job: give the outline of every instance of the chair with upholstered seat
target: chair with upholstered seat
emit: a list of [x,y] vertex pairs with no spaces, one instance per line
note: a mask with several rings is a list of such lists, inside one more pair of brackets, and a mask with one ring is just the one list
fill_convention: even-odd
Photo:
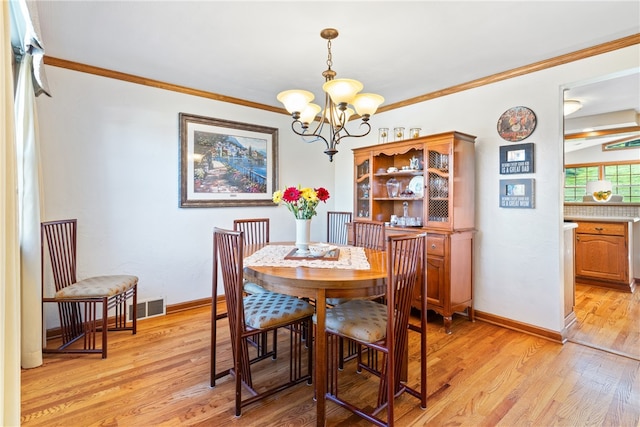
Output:
[[[249,218],[245,219],[235,219],[233,222],[233,231],[243,231],[244,241],[244,245],[264,244],[270,242],[269,229],[270,222],[269,218]],[[244,291],[250,294],[262,292],[266,291],[263,287],[253,282],[244,282]]]
[[[243,232],[215,228],[213,238],[213,298],[218,294],[218,271],[220,270],[226,298],[233,359],[233,367],[216,372],[216,353],[217,331],[216,319],[217,309],[214,303],[212,313],[211,352],[211,364],[210,381],[213,388],[217,379],[229,374],[235,376],[235,415],[240,416],[243,407],[285,389],[305,381],[310,384],[312,380],[312,339],[305,339],[312,327],[313,306],[301,299],[273,292],[263,292],[246,296],[243,290],[243,257],[244,251]],[[271,375],[259,386],[254,383],[251,371],[264,363],[257,363],[266,357],[254,356],[250,339],[267,332],[283,330],[288,333],[290,346],[288,366],[290,370],[285,381],[279,381]],[[242,394],[243,386],[252,396],[243,399]]]
[[[410,310],[415,286],[421,286],[425,276],[419,273],[424,263],[426,234],[421,234],[387,236],[387,291],[385,297],[386,305],[370,300],[359,300],[355,299],[328,309],[326,313],[326,326],[328,353],[334,355],[328,362],[328,386],[327,399],[332,401],[346,408],[370,422],[380,426],[393,425],[394,419],[394,398],[405,391],[420,399],[422,408],[426,408],[426,375],[423,368],[420,378],[420,390],[409,387],[402,379],[404,356],[407,351]],[[339,387],[338,378],[339,355],[337,351],[338,341],[343,338],[347,338],[363,346],[382,354],[382,369],[377,371],[361,366],[380,377],[377,403],[373,406],[369,404],[349,402],[338,396]],[[421,340],[421,363],[426,364],[426,340]],[[386,421],[378,416],[386,408],[387,414]]]
[[[111,275],[90,277],[78,282],[76,274],[77,232],[77,219],[41,222],[41,249],[42,293],[43,311],[46,303],[56,303],[59,314],[62,344],[56,348],[43,348],[43,353],[101,353],[103,359],[107,357],[107,332],[129,330],[136,335],[137,325],[137,289],[138,277],[131,275]],[[55,291],[54,297],[45,297],[49,293],[45,281],[45,258],[49,256]],[[127,318],[127,300],[132,304],[131,319]],[[114,314],[110,325],[109,318],[110,310]],[[75,344],[82,342],[82,346]]]
[[327,243],[339,244],[346,245],[348,241],[348,225],[352,220],[352,213],[345,211],[327,211]]
[[[385,250],[385,227],[383,222],[373,221],[361,221],[357,220],[352,223],[353,229],[353,242],[355,246],[372,249]],[[356,357],[359,347],[356,343],[350,340],[346,340],[346,353],[345,350],[345,339],[339,339],[339,354],[341,355],[339,367],[341,370],[344,366],[344,362]],[[330,298],[326,300],[329,305],[333,306],[347,302],[349,298]],[[375,352],[368,352],[367,357],[372,359],[368,362],[373,365],[377,363],[377,356]]]
[[385,250],[385,227],[383,222],[375,221],[359,221],[357,220],[353,222],[353,237],[354,245],[366,248],[381,250]]

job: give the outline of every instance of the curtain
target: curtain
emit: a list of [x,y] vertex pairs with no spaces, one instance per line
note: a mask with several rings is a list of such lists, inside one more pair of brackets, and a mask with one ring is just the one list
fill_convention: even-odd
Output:
[[0,424],[7,426],[18,426],[20,422],[20,328],[20,260],[19,253],[17,205],[17,174],[14,132],[12,52],[10,36],[9,2],[3,1],[0,6],[0,19],[2,23],[0,37],[0,116],[2,122],[0,128],[0,173],[2,177],[0,182],[0,324],[3,332],[0,336],[0,397],[2,404],[0,411]]
[[31,73],[33,57],[29,54],[24,55],[20,66],[15,98],[15,123],[19,208],[19,226],[21,281],[21,365],[25,369],[42,365],[43,328],[41,304],[40,245],[40,235],[39,231],[40,215],[39,152],[36,135],[37,128],[34,87]]

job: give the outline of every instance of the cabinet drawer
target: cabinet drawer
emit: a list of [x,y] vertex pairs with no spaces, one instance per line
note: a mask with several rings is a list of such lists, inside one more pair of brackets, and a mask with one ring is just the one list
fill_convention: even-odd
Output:
[[438,235],[427,235],[427,254],[429,255],[444,256],[445,252],[445,237]]
[[576,233],[592,234],[611,235],[615,235],[624,236],[626,233],[627,223],[610,223],[588,222],[578,222],[578,227]]

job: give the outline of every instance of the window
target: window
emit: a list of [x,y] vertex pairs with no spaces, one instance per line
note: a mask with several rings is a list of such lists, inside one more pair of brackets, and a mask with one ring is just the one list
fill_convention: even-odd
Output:
[[640,161],[627,162],[621,163],[614,162],[599,164],[567,165],[565,169],[564,202],[582,202],[584,194],[586,196],[586,182],[603,179],[612,182],[612,186],[613,194],[622,195],[624,202],[633,203],[640,203]]
[[599,179],[599,166],[583,166],[579,167],[565,167],[565,179],[564,198],[565,202],[583,202],[583,196],[586,195],[586,183],[589,181],[594,181]]
[[612,182],[612,186],[613,194],[617,194],[622,195],[624,201],[633,202],[640,202],[640,164],[621,164],[619,165],[608,165],[604,167],[604,179]]

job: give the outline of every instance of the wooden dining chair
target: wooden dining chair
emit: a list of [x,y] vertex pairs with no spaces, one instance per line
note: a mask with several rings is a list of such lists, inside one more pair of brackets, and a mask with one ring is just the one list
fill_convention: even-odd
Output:
[[[235,219],[233,222],[233,231],[243,231],[243,241],[244,245],[264,244],[269,243],[270,239],[269,230],[270,222],[269,218],[247,218],[245,219]],[[250,339],[251,343],[258,348],[260,356],[266,355],[268,351],[268,337],[266,332]],[[261,286],[254,282],[243,280],[243,289],[246,294],[254,294],[268,291]],[[274,358],[277,354],[277,331],[274,331],[272,345]]]
[[[244,245],[262,244],[269,243],[270,239],[269,232],[269,228],[270,222],[269,218],[249,218],[245,219],[235,219],[233,222],[233,230],[243,232],[244,240]],[[262,287],[254,282],[249,282],[245,281],[244,288],[245,292],[251,294],[267,291]]]
[[385,226],[383,222],[375,221],[361,221],[357,220],[353,222],[353,234],[354,246],[380,250],[385,250]]
[[327,211],[327,243],[339,244],[346,245],[348,241],[348,225],[352,220],[352,213],[347,211]]
[[[212,312],[210,386],[215,387],[216,380],[231,373],[235,378],[235,415],[240,417],[242,408],[266,397],[304,381],[311,385],[312,379],[312,339],[308,339],[312,326],[313,306],[299,298],[272,292],[264,292],[245,296],[243,289],[243,255],[244,251],[243,232],[215,228],[213,235],[213,270],[212,291],[215,296],[218,292],[218,271],[220,271],[227,303],[230,336],[232,348],[233,366],[220,372],[216,372],[216,343],[217,339],[216,314],[217,310],[215,303]],[[291,347],[289,353],[289,373],[284,381],[278,381],[271,375],[264,379],[260,386],[254,384],[252,373],[254,368],[263,367],[263,363],[257,363],[269,355],[255,355],[249,339],[273,330],[286,330],[290,335],[288,341]],[[251,395],[243,399],[242,394],[243,387]],[[279,371],[284,368],[279,364],[276,369]]]
[[[409,321],[413,291],[417,281],[424,280],[424,275],[418,274],[424,262],[426,234],[388,236],[386,240],[387,256],[387,283],[386,304],[370,300],[353,300],[326,310],[326,325],[328,354],[334,354],[328,361],[328,383],[327,398],[372,423],[381,426],[394,426],[394,398],[404,392],[420,399],[422,409],[426,407],[426,372],[423,368],[420,377],[420,389],[411,388],[401,380],[408,341]],[[338,372],[339,358],[337,347],[340,338],[348,338],[360,345],[383,354],[382,369],[378,371],[365,368],[380,378],[377,402],[373,407],[370,403],[348,401],[339,396]],[[421,346],[421,363],[426,364],[426,344]],[[380,417],[380,413],[386,409],[386,421]]]
[[[381,250],[385,249],[385,227],[383,222],[371,221],[361,221],[357,220],[353,222],[354,246],[372,249]],[[344,363],[356,357],[360,348],[357,343],[351,340],[341,338],[339,341],[339,353],[340,355],[339,368],[343,369]],[[327,304],[333,306],[347,302],[349,298],[327,298]],[[377,353],[373,352],[367,352],[368,363],[373,366],[377,364]]]
[[[103,359],[107,357],[107,332],[129,330],[136,335],[137,327],[137,289],[138,277],[131,275],[110,275],[90,277],[78,281],[76,276],[77,232],[77,219],[41,222],[41,274],[43,311],[47,303],[55,303],[58,309],[62,344],[56,348],[44,348],[42,353],[101,353]],[[45,260],[49,257],[55,292],[54,296],[46,297],[51,294],[45,283]],[[127,319],[127,301],[132,304],[131,321]],[[112,322],[109,321],[109,312],[113,313]],[[75,344],[81,341],[83,346]]]

